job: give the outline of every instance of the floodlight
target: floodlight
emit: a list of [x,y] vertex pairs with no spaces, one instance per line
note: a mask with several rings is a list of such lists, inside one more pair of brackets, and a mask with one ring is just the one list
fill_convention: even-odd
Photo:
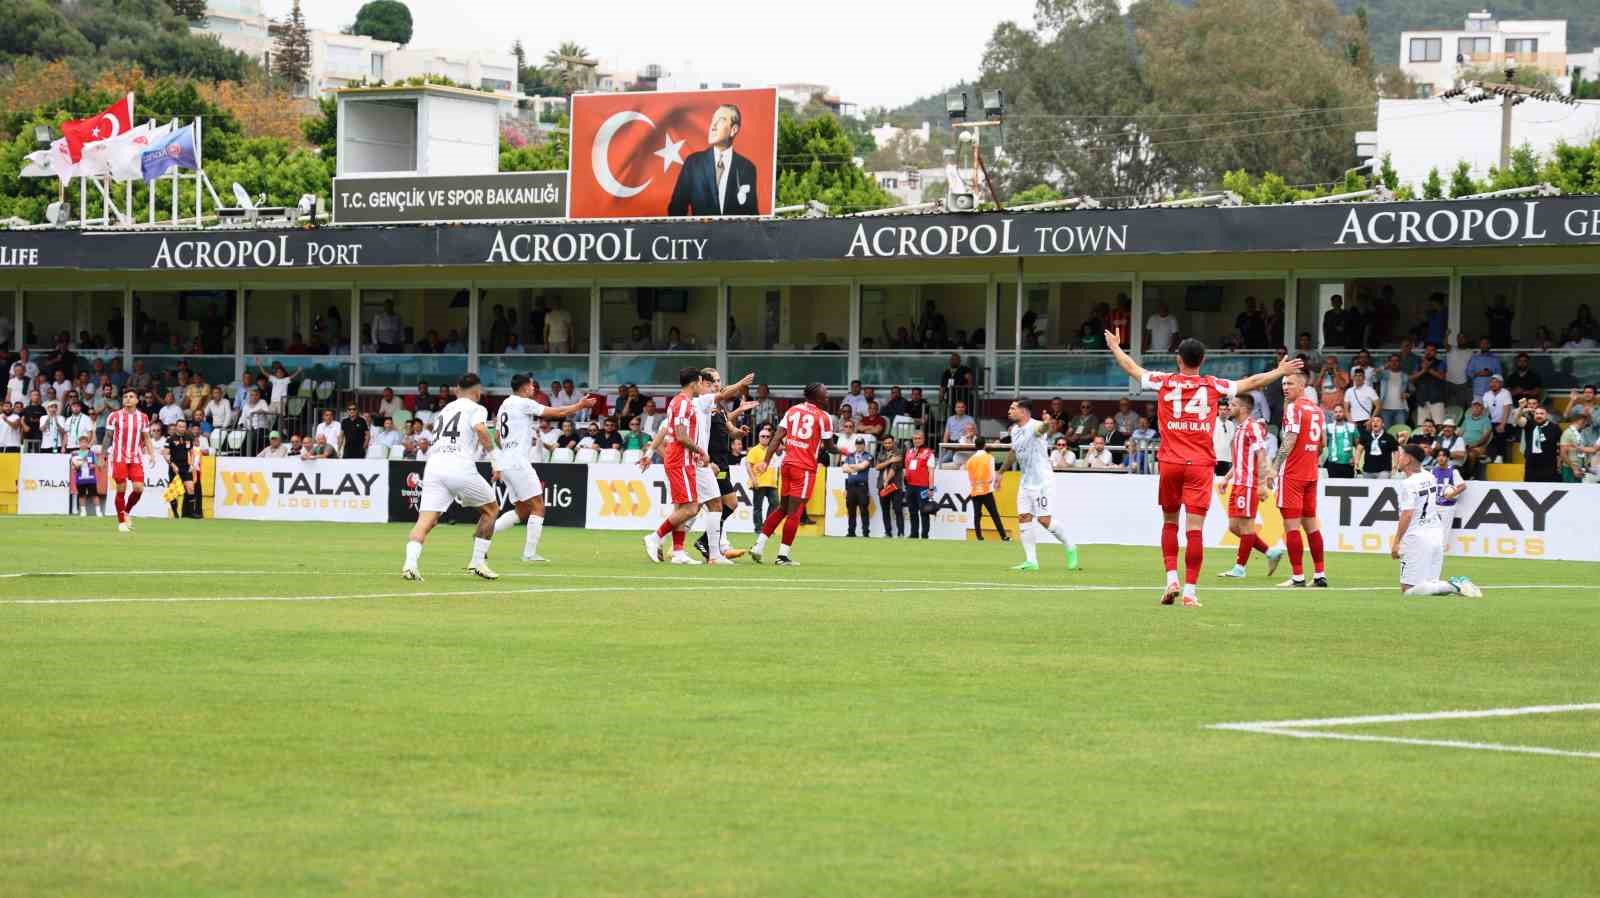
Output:
[[984,89],[980,94],[985,115],[992,118],[1003,117],[1005,110],[1005,99],[1003,89]]
[[53,141],[52,131],[49,125],[36,125],[34,131],[35,141],[38,149],[46,149],[50,147]]
[[968,102],[967,93],[961,92],[948,94],[946,100],[946,106],[950,119],[954,120],[967,118]]

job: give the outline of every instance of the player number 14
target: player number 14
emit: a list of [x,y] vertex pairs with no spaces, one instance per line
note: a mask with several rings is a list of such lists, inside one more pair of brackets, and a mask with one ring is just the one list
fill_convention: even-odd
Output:
[[1172,418],[1180,418],[1186,412],[1202,420],[1207,420],[1210,416],[1210,407],[1208,399],[1208,390],[1204,387],[1199,387],[1187,403],[1183,402],[1183,394],[1181,386],[1175,385],[1167,393],[1162,395],[1162,399],[1171,403]]

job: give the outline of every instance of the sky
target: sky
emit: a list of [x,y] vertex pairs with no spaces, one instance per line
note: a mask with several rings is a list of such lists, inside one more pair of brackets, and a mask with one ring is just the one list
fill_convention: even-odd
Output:
[[[976,4],[882,0],[814,0],[733,4],[702,4],[648,0],[589,0],[573,3],[519,3],[514,0],[407,0],[415,22],[413,45],[419,47],[507,49],[519,37],[535,60],[564,40],[577,40],[606,65],[630,71],[655,62],[673,74],[695,73],[696,80],[730,81],[749,86],[795,82],[827,83],[843,101],[861,107],[898,107],[977,73],[985,43],[997,24],[1008,19],[1031,25],[1035,0],[989,0]],[[302,12],[313,29],[338,30],[350,23],[364,0],[302,0]],[[290,8],[290,0],[264,0],[266,14],[280,17]]]

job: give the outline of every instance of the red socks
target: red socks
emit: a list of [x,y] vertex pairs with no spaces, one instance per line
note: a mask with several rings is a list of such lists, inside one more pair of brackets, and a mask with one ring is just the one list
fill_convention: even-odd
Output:
[[762,525],[761,530],[762,534],[769,537],[776,531],[778,527],[786,518],[786,516],[779,505],[774,507],[772,511],[767,515]]
[[674,531],[674,527],[669,518],[662,521],[655,534],[660,538],[665,538]]
[[1165,523],[1162,530],[1161,543],[1163,558],[1166,571],[1177,571],[1178,544],[1178,525],[1174,523]]
[[685,545],[685,535],[684,531],[674,529],[672,532],[672,541],[674,554],[683,552]]
[[802,509],[796,508],[786,519],[784,524],[781,545],[792,546],[801,523],[802,515]]
[[143,490],[131,490],[128,494],[124,504],[127,512],[131,513],[132,508],[137,505],[143,494]]
[[1241,566],[1246,565],[1252,551],[1257,551],[1265,554],[1270,548],[1258,534],[1251,534],[1241,537],[1236,560],[1237,564]]
[[1204,558],[1203,532],[1199,530],[1188,530],[1186,537],[1186,576],[1185,583],[1192,586],[1197,584]]
[[1324,575],[1324,546],[1322,533],[1318,530],[1307,533],[1307,542],[1312,560],[1315,573],[1320,576]]
[[124,493],[119,489],[114,492],[115,507],[119,524],[125,522],[127,510]]
[[1299,578],[1303,578],[1303,546],[1301,532],[1297,529],[1288,531],[1285,536],[1285,541],[1293,575]]

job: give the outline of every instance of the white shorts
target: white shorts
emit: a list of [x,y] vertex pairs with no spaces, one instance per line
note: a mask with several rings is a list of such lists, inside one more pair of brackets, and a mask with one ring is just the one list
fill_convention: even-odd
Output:
[[1036,490],[1019,487],[1016,500],[1016,509],[1018,516],[1027,515],[1037,518],[1052,516],[1052,491],[1048,488],[1041,490]]
[[701,504],[719,499],[722,493],[721,488],[717,481],[714,470],[710,465],[694,467],[696,500]]
[[506,486],[507,493],[512,503],[518,503],[542,496],[542,483],[532,465],[525,462],[514,462],[500,471],[500,479]]
[[477,508],[498,502],[493,488],[478,472],[475,466],[442,466],[430,465],[425,468],[420,510],[424,512],[442,513],[448,510],[453,501],[465,508]]
[[1409,586],[1440,580],[1444,556],[1444,543],[1441,530],[1431,525],[1409,529],[1400,546],[1400,583]]

